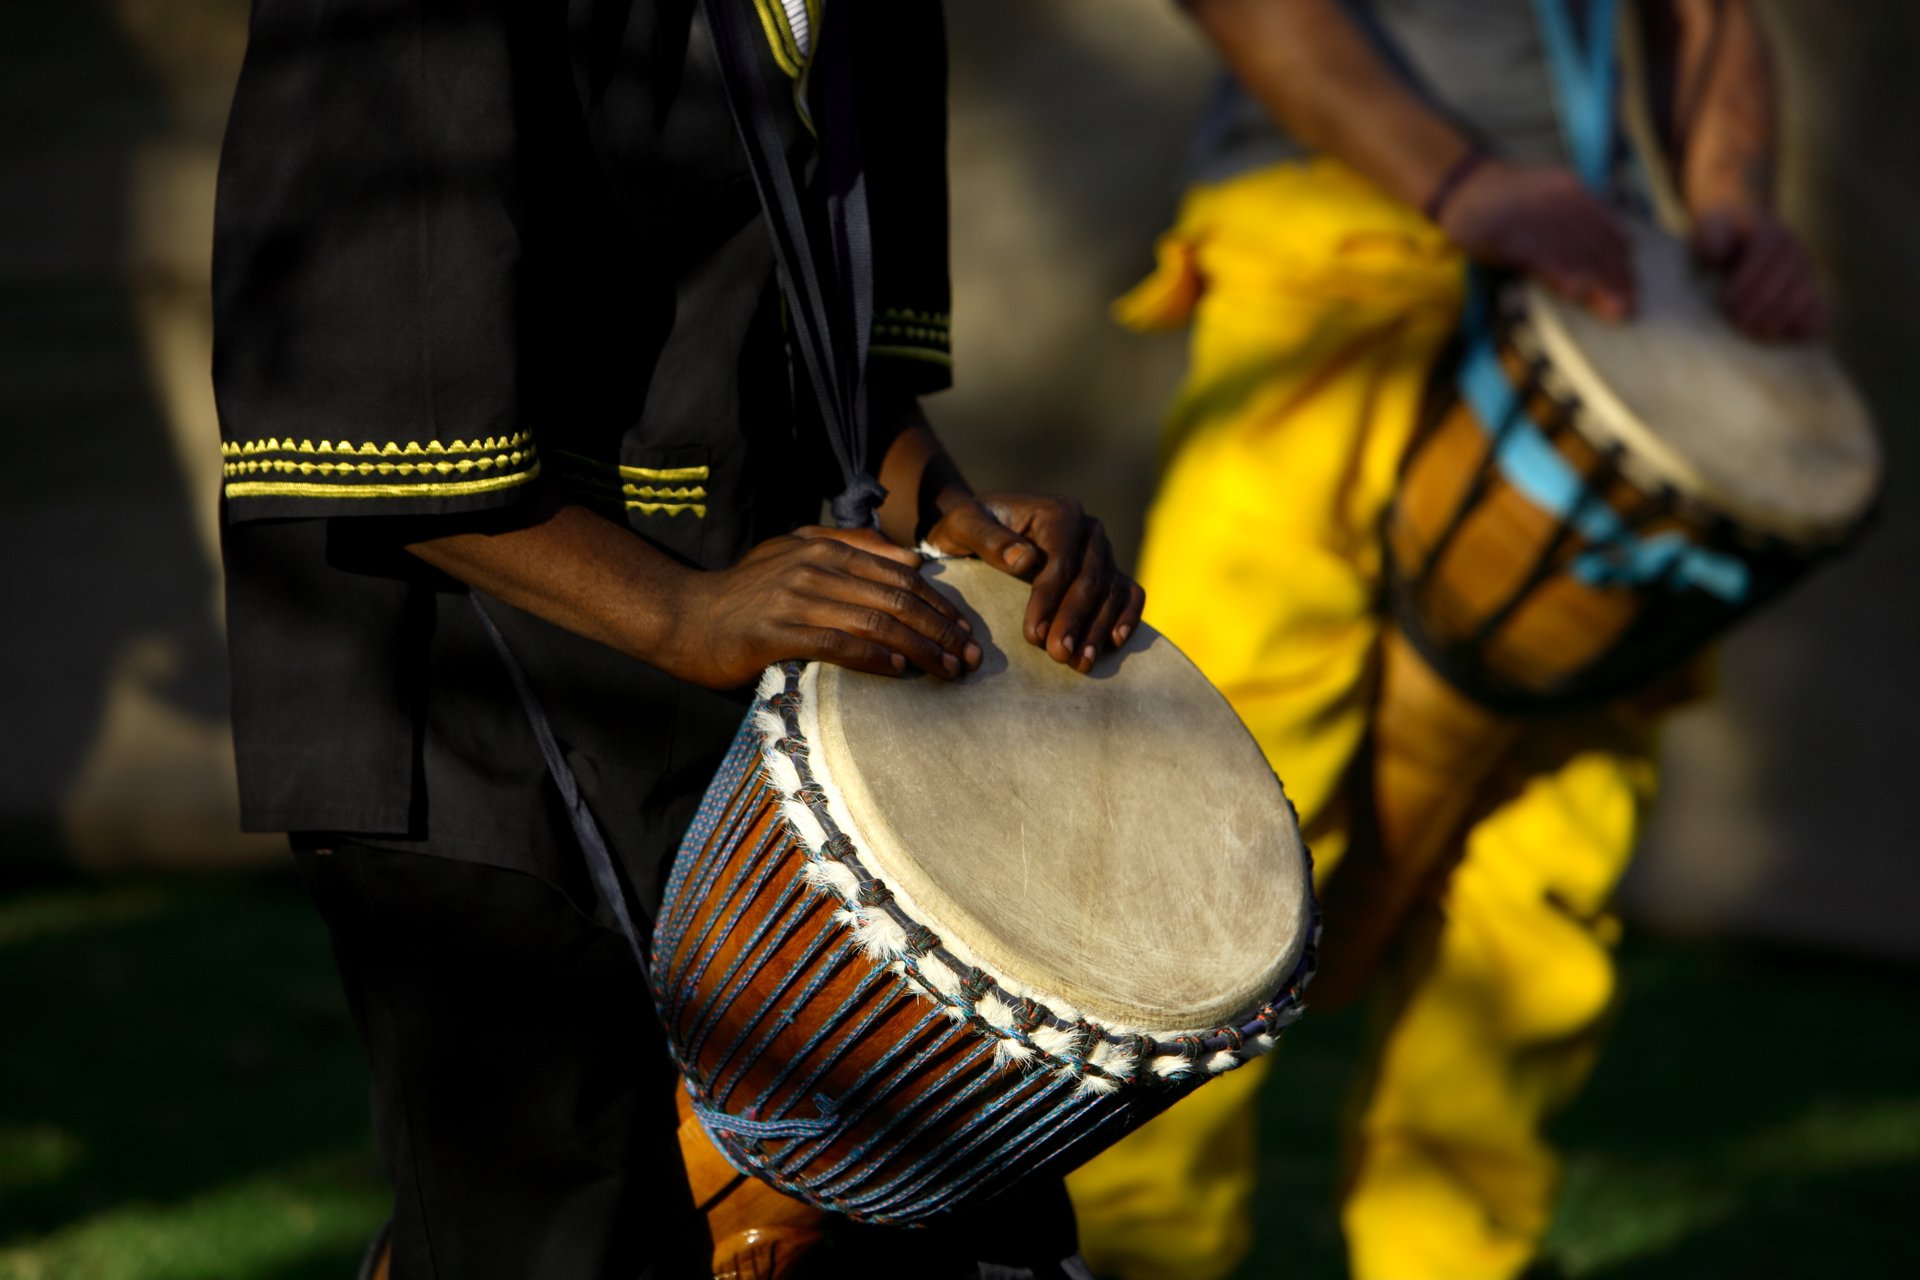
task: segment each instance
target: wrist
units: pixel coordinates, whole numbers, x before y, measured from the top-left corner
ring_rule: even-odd
[[[1478,172],[1494,160],[1490,154],[1476,146],[1470,146],[1431,182],[1421,206],[1421,212],[1434,224],[1444,226],[1447,213],[1461,191]]]
[[[635,599],[622,628],[626,641],[623,647],[631,655],[677,678],[697,680],[702,660],[709,647],[708,634],[713,599],[724,573],[700,570],[675,563],[657,575],[642,598]]]

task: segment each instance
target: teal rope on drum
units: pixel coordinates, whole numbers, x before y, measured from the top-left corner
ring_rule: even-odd
[[[1475,297],[1463,321],[1465,344],[1458,376],[1459,391],[1490,438],[1496,464],[1503,477],[1544,512],[1569,523],[1591,545],[1573,560],[1572,571],[1582,582],[1594,587],[1631,586],[1664,583],[1676,589],[1696,588],[1735,606],[1745,601],[1751,589],[1751,573],[1745,561],[1692,543],[1674,532],[1642,539],[1603,501],[1589,501],[1589,487],[1533,421],[1504,368],[1485,317],[1484,283],[1475,282]]]

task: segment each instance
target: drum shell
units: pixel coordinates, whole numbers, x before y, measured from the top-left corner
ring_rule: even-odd
[[[1453,363],[1443,362],[1422,428],[1408,452],[1386,523],[1389,592],[1396,619],[1421,654],[1457,688],[1483,705],[1517,714],[1599,704],[1640,691],[1683,666],[1718,634],[1799,580],[1830,548],[1801,548],[1758,536],[1663,486],[1643,482],[1617,447],[1599,447],[1574,426],[1581,407],[1571,396],[1547,391],[1539,363],[1525,361],[1509,343],[1501,349],[1502,364],[1522,392],[1529,416],[1571,469],[1586,480],[1589,501],[1604,503],[1641,537],[1676,536],[1744,563],[1751,587],[1737,604],[1667,581],[1599,586],[1576,575],[1573,564],[1593,547],[1566,519],[1542,509],[1502,474],[1493,459],[1494,438],[1453,391]]]
[[[779,795],[759,773],[763,737],[749,717],[710,789],[676,863],[655,935],[652,981],[669,1042],[698,1109],[770,1123],[832,1119],[819,1134],[728,1132],[726,1122],[707,1124],[709,1136],[736,1167],[823,1208],[865,1221],[907,1223],[984,1200],[1027,1175],[1065,1172],[1167,1107],[1204,1078],[1152,1080],[1114,1092],[1091,1092],[1078,1080],[1001,1061],[994,1038],[924,995],[895,969],[865,956],[837,915],[840,903],[805,883],[806,851],[782,821]]]

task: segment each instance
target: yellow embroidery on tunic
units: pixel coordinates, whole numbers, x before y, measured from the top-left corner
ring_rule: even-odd
[[[627,479],[667,482],[702,481],[709,479],[710,471],[706,465],[672,468],[650,468],[621,465],[617,468],[621,477]]]
[[[465,441],[398,441],[377,442],[321,441],[268,438],[220,444],[222,457],[232,458],[277,453],[309,455],[394,456],[420,455],[432,456],[501,451],[530,447],[534,439],[530,432],[521,431],[509,435]]]
[[[928,347],[882,344],[878,344],[870,347],[870,355],[922,360],[949,368],[953,367],[953,358],[948,352]]]
[[[899,323],[946,330],[950,329],[951,313],[937,312],[924,312],[907,309],[889,308],[880,311],[876,318],[876,323]]]
[[[540,474],[540,464],[536,461],[523,471],[468,480],[424,483],[388,483],[354,484],[265,481],[231,481],[224,487],[228,497],[250,497],[273,496],[335,498],[401,498],[463,496],[499,490],[528,482]]]
[[[274,473],[329,476],[346,476],[438,474],[442,476],[516,466],[535,457],[532,450],[490,456],[426,462],[334,462],[328,461],[316,462],[286,459],[248,459],[224,463],[223,470],[228,477],[265,473]]]
[[[872,328],[873,345],[869,348],[872,355],[920,360],[952,368],[949,313],[893,308],[879,310]]]
[[[702,483],[710,478],[709,466],[653,467],[631,466],[593,459],[570,451],[553,451],[554,459],[562,470],[565,483],[577,489],[589,490],[593,497],[622,503],[628,510],[638,510],[647,515],[691,513],[697,518],[705,518],[708,490]]]
[[[684,503],[674,503],[628,500],[625,505],[628,509],[637,510],[646,515],[663,514],[671,516],[690,511],[696,518],[704,518],[707,508],[704,504]]]
[[[783,9],[771,0],[755,0],[755,6],[776,62],[787,75],[797,79],[808,60],[801,54]]]

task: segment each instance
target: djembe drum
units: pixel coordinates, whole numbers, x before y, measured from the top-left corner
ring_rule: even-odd
[[[1359,981],[1459,830],[1477,786],[1513,741],[1524,716],[1603,703],[1641,690],[1694,657],[1707,641],[1786,589],[1855,537],[1879,493],[1880,453],[1867,409],[1829,353],[1814,345],[1762,345],[1734,331],[1684,243],[1647,223],[1628,221],[1640,302],[1630,322],[1608,323],[1533,282],[1513,281],[1493,295],[1490,313],[1469,314],[1455,393],[1438,396],[1408,455],[1386,529],[1393,622],[1383,640],[1381,696],[1375,720],[1373,790],[1380,837],[1327,904],[1341,951],[1328,976],[1337,995]]]
[[[955,682],[874,677],[823,664],[774,667],[680,850],[655,933],[654,989],[698,1129],[736,1169],[817,1207],[867,1222],[910,1223],[985,1199],[1029,1174],[1066,1172],[1212,1076],[1265,1051],[1295,1016],[1314,961],[1315,913],[1308,862],[1291,807],[1259,749],[1223,699],[1172,645],[1147,626],[1082,677],[1021,638],[1028,586],[974,560],[930,563],[926,575],[964,609],[985,656],[981,669]]]

